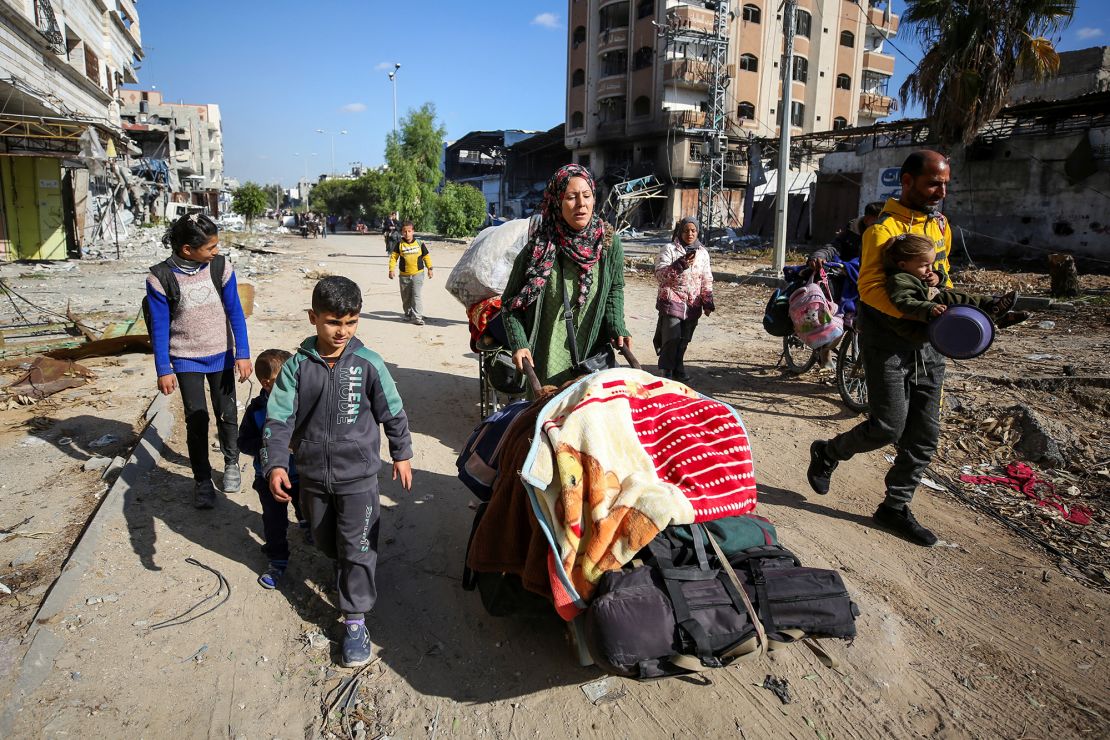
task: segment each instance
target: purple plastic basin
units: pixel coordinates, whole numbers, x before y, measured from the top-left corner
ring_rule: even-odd
[[[979,308],[969,305],[949,306],[947,310],[928,324],[928,334],[930,342],[939,353],[953,359],[963,360],[975,358],[985,352],[992,344],[994,337],[994,326],[988,315]]]

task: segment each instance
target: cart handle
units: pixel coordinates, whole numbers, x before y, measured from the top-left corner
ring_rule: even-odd
[[[618,348],[619,352],[623,355],[629,366],[635,369],[642,369],[640,364],[626,343],[625,345]]]
[[[542,386],[535,371],[532,363],[528,358],[524,358],[522,365],[526,376],[528,380],[534,395],[538,397],[542,391]]]

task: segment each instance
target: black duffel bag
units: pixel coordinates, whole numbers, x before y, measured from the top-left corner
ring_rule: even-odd
[[[693,528],[696,563],[675,565],[673,556],[678,552],[676,543],[665,531],[656,537],[631,568],[604,574],[584,620],[587,647],[597,666],[612,674],[641,679],[695,672],[727,665],[743,656],[758,656],[776,644],[794,641],[804,636],[849,638],[855,635],[854,617],[858,614],[837,571],[801,567],[796,557],[780,546],[756,547],[726,559],[712,536],[699,525]]]

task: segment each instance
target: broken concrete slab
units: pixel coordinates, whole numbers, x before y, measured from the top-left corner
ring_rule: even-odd
[[[1020,439],[1014,446],[1014,450],[1022,455],[1025,460],[1051,468],[1060,468],[1066,466],[1066,458],[1060,444],[1065,432],[1059,429],[1048,429],[1051,425],[1034,411],[1024,404],[1019,404],[1008,409],[1020,426]]]

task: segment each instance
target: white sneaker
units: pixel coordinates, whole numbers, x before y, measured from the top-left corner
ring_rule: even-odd
[[[424,319],[421,317],[417,316],[413,318],[413,323],[419,326],[423,326],[425,323]]]

